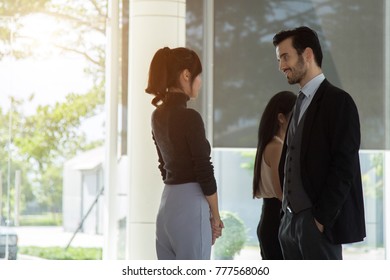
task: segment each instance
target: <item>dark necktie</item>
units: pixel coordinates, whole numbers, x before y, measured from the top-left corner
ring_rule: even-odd
[[[305,95],[300,91],[297,99],[295,108],[294,117],[294,127],[296,128],[298,126],[298,122],[301,109],[302,102],[305,97]]]
[[[290,144],[295,134],[296,128],[297,130],[298,123],[301,107],[302,102],[305,97],[305,95],[300,91],[297,99],[296,102],[292,118],[290,126],[288,133],[288,138],[287,136],[288,142],[287,140],[288,145]]]

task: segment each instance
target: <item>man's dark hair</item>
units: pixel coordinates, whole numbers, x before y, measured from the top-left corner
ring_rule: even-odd
[[[300,56],[304,51],[308,47],[312,49],[314,54],[316,63],[320,68],[322,65],[322,60],[323,56],[321,47],[317,33],[313,30],[306,26],[302,26],[294,29],[287,30],[283,30],[277,33],[273,38],[273,44],[275,47],[285,40],[285,39],[292,38],[292,45],[296,50]]]

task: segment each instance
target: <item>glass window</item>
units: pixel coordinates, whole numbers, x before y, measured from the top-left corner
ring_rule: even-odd
[[[283,76],[278,72],[275,51],[272,41],[273,35],[281,29],[290,28],[302,25],[309,25],[318,32],[324,53],[323,70],[329,81],[350,93],[357,104],[361,119],[363,149],[385,149],[385,136],[383,128],[385,124],[384,101],[384,40],[385,36],[384,21],[384,1],[343,1],[305,0],[297,1],[215,0],[214,82],[213,144],[217,147],[255,147],[258,121],[266,103],[273,94],[281,90],[291,90],[297,92],[297,87],[288,85]],[[200,1],[187,1],[187,41],[189,46],[199,50],[202,46],[202,6]]]
[[[82,235],[87,232],[91,233],[89,240],[93,240],[97,252],[101,252],[102,216],[103,203],[101,193],[102,184],[103,150],[104,133],[102,120],[104,105],[105,28],[107,3],[103,0],[96,1],[1,1],[0,8],[0,142],[2,146],[0,160],[0,234],[4,236],[3,224],[12,226],[12,240],[18,240],[18,248],[13,241],[13,250],[8,253],[11,258],[24,258],[25,255],[42,253],[46,256],[64,258],[58,251],[54,253],[47,247],[64,246],[68,240],[68,247],[83,247],[87,244],[84,240],[78,244]],[[30,246],[44,247],[46,249],[29,251]],[[0,253],[0,259],[5,256]]]
[[[186,46],[194,50],[200,57],[204,68],[206,62],[204,56],[203,47],[204,40],[203,42],[204,31],[203,33],[204,21],[203,9],[204,9],[203,1],[187,1],[186,6]],[[206,101],[205,94],[205,87],[203,86],[201,89],[201,93],[199,94],[197,99],[193,102],[189,102],[189,106],[196,109],[203,115],[203,119],[205,120],[205,113],[204,102]],[[202,81],[204,85],[205,84],[206,81],[203,73]]]
[[[231,0],[214,0],[214,23],[213,98],[212,135],[215,175],[218,183],[221,209],[236,214],[246,227],[247,239],[243,250],[233,258],[240,259],[259,259],[260,255],[256,233],[261,211],[262,200],[253,200],[251,192],[254,158],[259,121],[267,101],[277,92],[283,90],[299,91],[296,85],[290,86],[278,69],[272,38],[279,30],[307,24],[318,32],[324,53],[323,72],[330,82],[351,94],[357,105],[360,116],[362,139],[360,158],[364,191],[367,237],[364,242],[343,246],[345,259],[385,259],[383,214],[384,202],[383,183],[389,175],[384,172],[384,149],[388,149],[385,128],[388,121],[386,117],[388,94],[385,89],[389,82],[384,70],[386,66],[384,57],[386,48],[385,11],[385,1],[349,0],[345,1],[325,0],[270,0],[266,1],[248,0],[237,1]],[[187,0],[187,45],[201,54],[205,52],[203,33],[205,26],[203,1]],[[207,114],[199,99],[195,104],[202,113]]]

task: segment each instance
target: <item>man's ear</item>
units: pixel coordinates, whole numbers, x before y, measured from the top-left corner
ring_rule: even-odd
[[[308,62],[316,60],[314,58],[314,53],[312,49],[308,47],[304,50],[303,55]]]

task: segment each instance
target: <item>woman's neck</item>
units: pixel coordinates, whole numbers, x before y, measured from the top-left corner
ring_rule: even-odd
[[[171,93],[177,92],[184,93],[183,89],[182,89],[175,87],[170,87],[169,89],[168,87],[168,92],[173,92]]]
[[[281,139],[282,141],[285,137],[285,131],[281,128],[280,127],[275,136]]]

